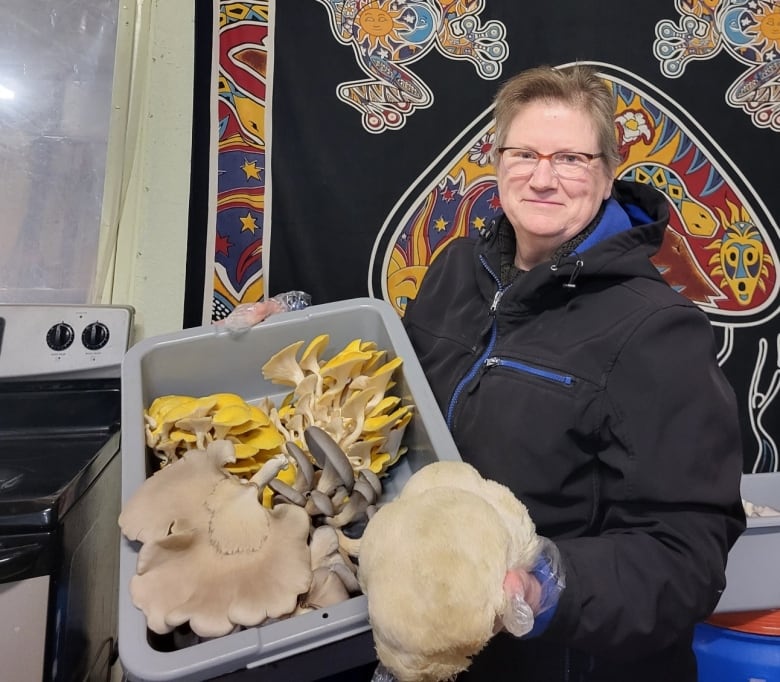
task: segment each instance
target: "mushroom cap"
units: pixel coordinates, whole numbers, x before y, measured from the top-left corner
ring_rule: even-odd
[[[130,586],[133,603],[145,613],[150,630],[163,634],[188,621],[193,632],[203,637],[215,637],[227,634],[237,625],[250,627],[295,611],[299,595],[307,592],[311,582],[310,554],[307,542],[310,528],[310,518],[302,508],[285,503],[269,511],[258,502],[258,487],[231,476],[219,482],[203,505],[208,513],[207,523],[143,545],[138,556],[137,574],[132,578]]]
[[[297,360],[297,354],[304,342],[301,340],[287,346],[276,353],[262,366],[262,375],[268,380],[283,385],[296,386],[304,377],[304,373]]]
[[[222,467],[235,459],[233,444],[227,441],[212,441],[205,450],[190,450],[179,459],[157,471],[143,483],[123,507],[118,520],[119,525],[126,538],[144,543],[166,537],[172,527],[194,527],[201,521],[206,511],[198,503],[206,498],[220,481],[230,476]]]
[[[319,466],[325,471],[330,467],[335,471],[342,482],[351,490],[355,475],[350,462],[346,455],[333,438],[322,428],[315,426],[309,426],[304,432],[304,438],[311,454]]]

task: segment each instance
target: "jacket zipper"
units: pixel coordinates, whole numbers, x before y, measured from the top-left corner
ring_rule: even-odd
[[[536,376],[564,385],[569,386],[574,383],[573,377],[553,372],[519,362],[491,356],[496,343],[497,333],[496,311],[503,295],[511,286],[503,287],[500,279],[488,265],[483,256],[479,256],[483,266],[496,283],[497,288],[489,309],[489,313],[492,318],[490,336],[487,346],[483,352],[456,386],[450,399],[446,414],[446,423],[451,432],[454,425],[454,411],[465,388],[477,375],[483,369],[490,368],[496,366],[504,367]]]
[[[574,383],[573,377],[541,369],[521,362],[509,360],[498,357],[490,357],[485,360],[485,366],[489,368],[498,366],[508,368],[543,378],[552,381],[569,386]]]
[[[485,269],[496,283],[497,288],[489,309],[489,313],[492,318],[490,334],[490,338],[486,348],[455,388],[449,402],[446,415],[446,422],[449,430],[452,431],[454,424],[454,412],[460,397],[468,383],[475,377],[491,354],[496,342],[497,334],[497,325],[495,313],[502,297],[505,292],[511,285],[503,287],[500,279],[489,266],[483,256],[480,256],[480,261]]]

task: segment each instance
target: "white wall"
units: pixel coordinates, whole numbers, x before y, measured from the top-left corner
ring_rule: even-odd
[[[107,174],[107,186],[121,174],[125,180],[115,185],[115,191],[124,195],[116,200],[121,219],[116,240],[116,253],[104,298],[116,304],[131,304],[136,310],[135,340],[181,329],[184,297],[190,170],[193,77],[194,3],[190,0],[144,0],[134,4],[128,0],[120,8],[114,111],[117,130],[128,129],[125,137],[114,140],[114,164]],[[123,91],[123,78],[132,82],[128,91]],[[109,164],[113,153],[109,148]]]

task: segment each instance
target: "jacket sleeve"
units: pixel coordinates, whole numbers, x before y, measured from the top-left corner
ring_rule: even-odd
[[[606,445],[598,455],[599,516],[594,536],[562,540],[558,543],[568,580],[553,622],[543,637],[562,640],[575,647],[593,653],[629,659],[657,651],[690,634],[694,624],[710,615],[724,587],[727,553],[745,527],[739,487],[743,463],[738,415],[734,394],[716,361],[714,334],[705,315],[692,305],[681,304],[659,310],[643,321],[614,360],[602,398],[601,440]]]

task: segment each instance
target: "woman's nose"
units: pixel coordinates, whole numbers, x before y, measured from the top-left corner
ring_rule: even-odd
[[[545,188],[556,185],[558,181],[558,177],[554,171],[550,160],[544,158],[539,160],[530,178],[530,183],[533,188]]]

